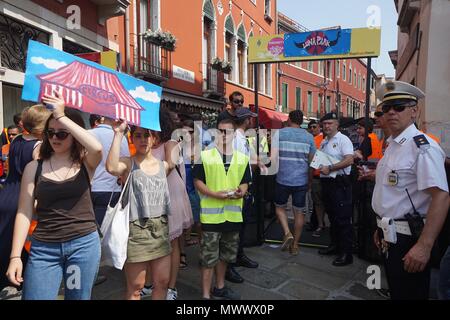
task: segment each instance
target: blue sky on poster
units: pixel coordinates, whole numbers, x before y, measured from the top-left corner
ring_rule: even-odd
[[[397,36],[398,30],[396,22],[398,17],[393,0],[341,0],[337,1],[327,0],[277,0],[278,10],[305,27],[310,30],[315,30],[328,27],[339,26],[343,28],[354,28],[367,27],[368,25],[381,25],[381,46],[380,57],[372,59],[372,67],[377,74],[385,74],[392,77],[396,74],[387,51],[397,50]]]
[[[90,61],[75,56],[55,49],[37,42],[30,41],[27,59],[26,71],[24,88],[22,94],[22,99],[35,102],[38,102],[40,86],[40,81],[37,76],[50,73],[75,61],[79,61],[96,68],[116,75],[123,86],[141,107],[146,108],[141,113],[141,126],[155,130],[160,130],[159,121],[159,108],[162,92],[162,88],[147,82],[137,79],[126,74],[117,72]]]

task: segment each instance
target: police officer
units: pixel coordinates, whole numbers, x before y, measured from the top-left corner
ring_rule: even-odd
[[[338,256],[333,262],[333,266],[344,266],[353,263],[352,250],[353,233],[352,226],[352,189],[350,177],[351,166],[353,163],[353,145],[350,139],[342,133],[338,131],[339,121],[336,113],[327,113],[321,120],[323,127],[323,132],[325,137],[320,146],[320,150],[339,161],[335,164],[321,167],[320,179],[321,179],[323,202],[330,221],[331,244],[325,249],[320,250],[318,254],[337,254]]]
[[[374,238],[376,246],[383,251],[387,278],[392,299],[427,299],[429,294],[430,272],[430,255],[433,245],[446,217],[449,203],[448,189],[444,166],[445,154],[438,144],[416,128],[414,124],[417,113],[417,100],[424,97],[423,92],[415,86],[399,81],[385,83],[377,91],[377,97],[382,100],[382,110],[391,134],[388,140],[388,146],[383,157],[378,164],[376,172],[376,183],[372,200],[372,207],[379,217],[377,223],[380,228],[375,233]],[[389,225],[395,226],[394,231]]]

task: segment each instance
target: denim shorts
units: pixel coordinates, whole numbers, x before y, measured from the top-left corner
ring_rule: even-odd
[[[195,190],[188,193],[189,198],[193,215],[194,224],[195,223],[199,223],[200,221],[200,198],[196,190]]]
[[[305,207],[306,198],[306,194],[308,190],[308,186],[288,186],[280,184],[277,181],[275,188],[275,195],[274,200],[275,206],[280,207],[286,207],[288,200],[290,195],[292,195],[292,205],[294,209],[301,210]]]

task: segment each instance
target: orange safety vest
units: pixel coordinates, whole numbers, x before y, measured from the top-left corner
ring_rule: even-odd
[[[321,133],[314,137],[314,141],[317,149],[320,149],[321,144],[324,138],[323,133]],[[313,176],[318,177],[320,176],[320,171],[319,169],[315,169],[313,172]]]
[[[136,149],[134,145],[131,140],[131,135],[128,131],[127,135],[127,139],[129,148],[129,152],[131,157],[135,155],[136,153]]]
[[[375,133],[371,133],[368,135],[371,141],[371,145],[372,153],[368,158],[369,159],[381,159],[383,156],[382,148],[382,144],[378,139],[378,138]]]
[[[30,226],[28,231],[26,240],[24,246],[25,250],[29,253],[30,253],[31,247],[31,237],[33,233],[37,226],[37,220],[35,220],[34,217],[31,221]]]

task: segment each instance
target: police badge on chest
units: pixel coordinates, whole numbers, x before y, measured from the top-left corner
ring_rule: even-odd
[[[398,175],[395,171],[391,171],[388,175],[388,184],[391,186],[396,186],[398,183]]]

